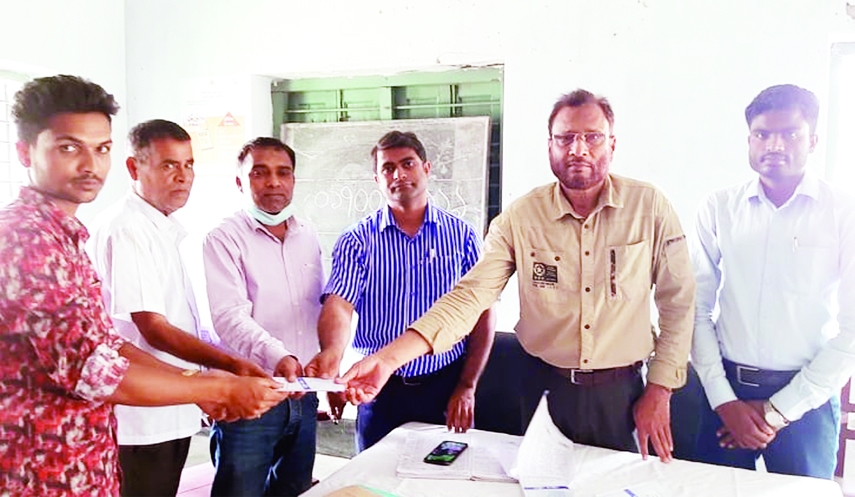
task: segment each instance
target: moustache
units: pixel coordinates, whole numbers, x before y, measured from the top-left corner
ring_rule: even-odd
[[[788,157],[787,155],[774,152],[765,154],[761,158],[761,160],[766,161],[766,160],[781,161],[787,161]]]
[[[104,179],[100,177],[93,174],[85,174],[74,178],[72,181],[77,182],[94,180],[98,182],[99,183],[103,183]]]
[[[576,167],[583,166],[592,168],[594,167],[594,163],[590,161],[577,158],[565,160],[565,166],[570,167]]]

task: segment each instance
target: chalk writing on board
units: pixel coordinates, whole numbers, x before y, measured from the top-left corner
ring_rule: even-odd
[[[325,258],[329,258],[334,243],[343,230],[360,219],[385,205],[385,199],[373,177],[374,170],[370,151],[382,135],[393,129],[414,132],[423,143],[432,166],[428,188],[429,197],[433,203],[470,223],[480,235],[485,230],[487,216],[488,156],[490,124],[488,117],[455,118],[335,123],[298,123],[284,124],[281,129],[282,139],[294,149],[297,155],[294,200],[298,215],[312,222],[318,231]]]

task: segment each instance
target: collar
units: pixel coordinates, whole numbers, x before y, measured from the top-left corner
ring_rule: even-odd
[[[391,207],[387,205],[380,209],[378,226],[380,231],[383,231],[390,227],[393,227],[399,229],[392,213]],[[427,224],[440,225],[438,210],[429,200],[426,205],[425,213],[423,222],[423,226]]]
[[[623,208],[623,200],[621,196],[622,184],[619,177],[614,177],[610,173],[605,178],[603,187],[599,195],[597,205],[591,213],[592,215],[606,207],[619,208]],[[553,214],[553,218],[557,220],[569,215],[581,220],[581,217],[574,210],[569,200],[564,196],[559,182],[555,182],[552,189],[551,200],[549,208]]]
[[[31,207],[36,210],[44,217],[59,224],[63,231],[70,237],[80,243],[85,243],[89,237],[88,231],[82,223],[74,216],[70,215],[61,209],[52,201],[50,196],[44,194],[28,186],[22,186],[19,193],[19,199],[22,204]]]
[[[820,195],[820,180],[814,173],[808,170],[805,173],[802,179],[797,186],[792,195],[781,207],[786,206],[799,196],[810,198],[814,200],[818,200]],[[759,175],[748,184],[746,191],[745,189],[747,200],[762,201],[770,202],[767,197],[760,182]]]
[[[164,214],[141,197],[132,189],[126,196],[126,203],[133,209],[141,214],[153,223],[156,229],[165,232],[174,234],[177,240],[183,239],[188,234],[184,228],[172,213],[168,216]]]

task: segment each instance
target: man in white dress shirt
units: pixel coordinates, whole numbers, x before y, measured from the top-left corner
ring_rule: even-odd
[[[262,368],[252,362],[231,355],[199,339],[199,320],[195,299],[179,250],[179,244],[187,233],[171,215],[186,204],[194,178],[194,164],[190,136],[178,125],[170,121],[152,120],[136,125],[129,134],[132,156],[125,161],[132,180],[132,190],[121,200],[96,219],[88,248],[97,271],[103,280],[103,291],[106,307],[121,335],[135,345],[163,361],[189,371],[201,365],[226,370],[239,375],[267,376]],[[198,406],[134,407],[118,405],[115,410],[118,421],[119,460],[122,471],[121,492],[123,496],[175,495],[190,444],[190,437],[201,429],[201,414]]]
[[[807,170],[807,160],[817,143],[818,100],[811,92],[793,85],[778,85],[763,90],[745,110],[749,131],[749,164],[759,176],[748,183],[713,193],[700,208],[693,254],[697,283],[696,316],[692,355],[710,406],[702,415],[698,457],[706,462],[753,469],[760,454],[770,472],[831,478],[835,468],[839,428],[839,390],[855,370],[855,228],[855,204],[852,199]]]
[[[225,344],[243,356],[262,365],[268,371],[292,381],[303,374],[301,367],[319,351],[317,323],[321,308],[320,299],[324,281],[318,236],[312,226],[293,216],[292,196],[294,187],[295,155],[292,149],[275,138],[261,137],[248,142],[239,153],[236,183],[245,198],[245,208],[225,220],[205,237],[203,256],[211,314],[215,330]],[[315,455],[317,396],[313,393],[285,400],[258,419],[215,423],[211,437],[211,449],[216,471],[211,496],[256,495],[296,496],[310,488]]]

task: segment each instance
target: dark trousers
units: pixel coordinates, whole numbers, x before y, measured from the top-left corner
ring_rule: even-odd
[[[405,378],[393,375],[372,402],[358,406],[356,426],[356,444],[359,452],[369,448],[398,426],[413,421],[444,425],[446,421],[446,410],[449,399],[458,382],[463,368],[464,358],[460,358],[451,364],[432,374],[414,378]]]
[[[125,445],[119,446],[119,461],[122,473],[120,492],[123,497],[147,497],[176,496],[182,471],[189,451],[191,438],[186,438],[149,445]]]
[[[702,411],[700,432],[698,442],[698,459],[703,462],[755,470],[757,458],[762,454],[766,468],[769,472],[831,479],[835,468],[840,424],[840,412],[839,397],[835,396],[818,408],[808,411],[803,417],[780,430],[765,450],[727,449],[719,446],[716,431],[723,426],[721,420],[707,402]],[[764,382],[762,373],[750,379],[751,386],[740,382],[730,367],[726,367],[728,379],[737,397],[741,400],[766,400],[782,388],[790,380],[776,378],[772,381]],[[792,372],[791,377],[798,372]]]
[[[210,442],[211,455],[216,471],[211,490],[211,496],[296,496],[311,488],[313,467],[315,459],[318,402],[316,393],[310,393],[299,399],[287,399],[268,411],[257,419],[228,422],[216,422],[212,428]]]
[[[639,452],[634,434],[635,426],[631,408],[643,392],[644,386],[639,371],[630,377],[617,380],[611,383],[593,386],[575,385],[556,368],[525,352],[521,372],[522,378],[521,404],[523,431],[527,428],[543,392],[548,389],[548,406],[553,422],[566,437],[577,443],[626,451]]]

